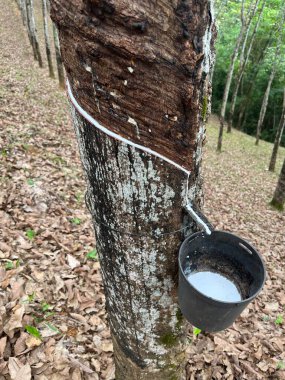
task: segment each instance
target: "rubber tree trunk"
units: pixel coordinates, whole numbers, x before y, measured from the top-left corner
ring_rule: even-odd
[[[27,12],[29,26],[29,30],[31,34],[32,48],[33,46],[34,56],[36,60],[38,60],[39,65],[42,69],[43,63],[39,45],[35,20],[34,15],[34,5],[33,0],[26,0]]]
[[[278,182],[271,204],[273,206],[277,209],[281,211],[285,210],[284,209],[285,197],[285,159],[283,163],[283,164],[279,178]]]
[[[57,69],[58,75],[59,87],[64,89],[65,87],[65,81],[64,68],[61,55],[59,38],[57,29],[54,23],[53,24],[53,32],[55,51],[56,55]]]
[[[36,49],[35,44],[32,33],[31,20],[30,3],[30,1],[28,0],[23,0],[25,1],[25,5],[27,22],[27,31],[30,43],[32,47],[33,51],[34,59],[37,60],[38,60],[37,52]]]
[[[48,63],[49,72],[49,76],[52,78],[56,78],[55,77],[52,60],[50,44],[49,38],[48,21],[48,17],[47,4],[46,0],[42,0],[42,10],[43,14],[44,32],[45,42],[47,59]]]
[[[255,145],[258,145],[259,143],[261,131],[265,116],[267,109],[272,83],[274,79],[276,72],[276,60],[273,64],[271,72],[269,78],[266,90],[263,99],[262,105],[260,111],[259,118],[257,126],[256,134],[256,138]]]
[[[181,233],[173,233],[190,223],[183,210],[188,198],[200,204],[201,196],[200,166],[204,133],[204,124],[210,100],[210,87],[209,78],[213,59],[212,48],[215,31],[213,24],[211,1],[178,1],[174,8],[172,0],[166,0],[153,2],[149,0],[110,1],[51,0],[51,15],[58,28],[63,61],[73,94],[79,104],[103,126],[136,143],[156,151],[191,171],[187,188],[187,174],[159,158],[108,136],[92,125],[72,106],[72,115],[88,185],[86,200],[93,217],[106,299],[106,304],[114,347],[114,354],[116,369],[116,380],[148,380],[185,379],[185,331],[177,301],[177,253],[183,237]],[[195,228],[191,221],[189,233]],[[155,233],[167,235],[155,237]]]
[[[26,28],[27,24],[27,20],[26,9],[26,5],[25,0],[20,0],[19,2],[21,14],[23,24]]]
[[[267,110],[268,102],[272,84],[273,81],[276,73],[278,62],[279,64],[280,56],[280,51],[282,40],[282,33],[284,25],[285,15],[285,6],[282,10],[282,17],[280,21],[281,21],[277,32],[278,32],[278,37],[276,45],[274,58],[273,60],[271,72],[269,78],[268,83],[263,100],[258,121],[256,133],[256,138],[255,145],[259,145],[260,136],[265,116]]]
[[[246,115],[247,111],[249,106],[250,108],[252,94],[255,87],[256,79],[258,75],[259,71],[262,66],[262,62],[263,62],[267,52],[268,47],[271,46],[274,34],[272,29],[269,37],[266,41],[264,45],[260,49],[260,51],[256,61],[254,63],[253,69],[250,73],[249,86],[246,90],[246,95],[242,101],[240,107],[239,111],[239,115],[237,125],[237,129],[242,129],[242,127],[243,123],[246,122]]]
[[[273,150],[272,153],[269,166],[269,171],[270,171],[274,172],[275,170],[276,163],[278,151],[281,141],[283,133],[285,126],[285,87],[284,89],[283,102],[282,113],[278,128],[276,133]]]
[[[234,69],[236,60],[238,56],[239,49],[244,35],[245,29],[244,6],[245,1],[243,0],[242,0],[241,11],[241,25],[240,32],[236,41],[236,44],[233,53],[231,57],[230,65],[228,71],[226,81],[223,97],[221,109],[220,114],[220,123],[219,134],[218,138],[217,151],[221,152],[222,146],[223,132],[225,124],[225,120],[226,108],[228,100]]]
[[[272,68],[272,70],[270,74],[266,90],[264,95],[263,100],[260,111],[257,127],[256,134],[256,138],[255,145],[258,145],[259,143],[261,131],[265,116],[267,109],[270,92],[272,84],[273,81],[276,73],[276,64],[274,64]]]
[[[255,38],[257,32],[261,21],[263,12],[267,0],[264,1],[260,10],[258,18],[251,36],[249,46],[245,55],[245,50],[252,20],[256,13],[256,11],[253,13],[248,26],[246,34],[246,37],[243,42],[242,50],[240,60],[238,73],[236,78],[235,85],[232,97],[230,110],[229,115],[228,123],[227,132],[230,133],[233,125],[233,121],[238,93],[245,70],[247,66]],[[257,5],[258,7],[258,2]]]

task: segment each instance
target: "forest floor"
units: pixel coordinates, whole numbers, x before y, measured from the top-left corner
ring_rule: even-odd
[[[28,380],[32,378],[38,380],[110,380],[114,379],[114,371],[111,341],[106,319],[99,264],[94,249],[94,238],[89,215],[84,205],[84,181],[68,109],[65,93],[58,89],[57,82],[47,76],[47,67],[39,69],[33,57],[15,2],[0,0],[0,177],[0,261],[0,379]],[[226,135],[222,154],[216,154],[217,122],[213,117],[208,126],[208,138],[204,158],[205,212],[216,228],[234,232],[252,242],[262,254],[267,265],[268,275],[264,291],[244,312],[232,327],[221,333],[190,336],[188,352],[187,379],[195,380],[222,379],[285,379],[285,309],[285,273],[284,269],[285,251],[285,213],[276,212],[268,205],[276,185],[278,175],[267,171],[272,145],[261,141],[259,148],[254,145],[254,139],[237,131]],[[280,169],[285,149],[280,149],[276,174]]]

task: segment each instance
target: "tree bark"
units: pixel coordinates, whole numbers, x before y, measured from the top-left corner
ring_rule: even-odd
[[[256,23],[250,39],[250,43],[246,53],[245,59],[244,54],[246,46],[252,20],[256,13],[256,11],[253,13],[251,18],[247,29],[246,36],[243,43],[241,56],[240,59],[239,68],[237,76],[235,83],[235,87],[233,93],[229,115],[228,125],[227,132],[230,133],[232,128],[233,123],[233,119],[235,111],[237,97],[240,86],[251,52],[255,38],[257,32],[259,27],[266,1],[267,0],[264,0]],[[257,5],[258,7],[258,2]]]
[[[285,89],[284,87],[283,102],[282,113],[279,124],[276,134],[275,138],[274,145],[270,161],[269,167],[269,171],[270,171],[274,172],[275,170],[276,163],[278,151],[281,141],[283,133],[285,126]]]
[[[183,211],[188,198],[201,204],[201,181],[200,172],[201,152],[204,135],[204,123],[210,103],[210,89],[209,76],[213,61],[212,45],[215,34],[212,17],[211,1],[178,1],[174,8],[172,0],[135,0],[131,3],[125,0],[91,0],[51,0],[51,14],[58,27],[63,60],[72,91],[79,104],[103,126],[125,138],[155,151],[191,171],[188,186],[187,175],[165,161],[106,135],[91,124],[72,106],[72,116],[88,185],[86,199],[93,218],[106,298],[106,304],[113,341],[116,370],[116,380],[148,380],[185,379],[185,329],[177,302],[177,252],[183,236],[175,231],[189,225],[189,233],[196,228]]]
[[[285,210],[284,209],[285,197],[285,159],[283,163],[283,164],[279,178],[278,182],[273,198],[271,202],[271,205],[275,208],[281,211]]]
[[[30,4],[29,0],[24,0],[25,2],[25,6],[27,22],[27,31],[29,40],[33,50],[34,59],[37,60],[38,60],[37,54],[33,37],[32,33],[31,24],[30,6]]]
[[[34,5],[33,0],[26,0],[27,12],[29,27],[29,29],[31,36],[32,45],[35,59],[38,61],[39,65],[42,69],[43,63],[39,45],[35,20],[34,15]]]
[[[21,14],[23,24],[26,28],[27,24],[26,8],[25,0],[20,0],[19,2]]]
[[[44,30],[45,44],[46,48],[46,52],[49,70],[49,75],[51,78],[55,78],[55,77],[52,60],[50,44],[49,38],[48,23],[48,19],[47,4],[46,0],[42,0],[42,10],[43,14]]]
[[[53,31],[54,43],[56,55],[57,69],[58,75],[58,79],[60,88],[65,88],[65,81],[64,68],[61,56],[60,48],[60,44],[58,34],[57,28],[53,22]]]
[[[276,63],[274,63],[272,70],[270,74],[266,90],[264,95],[262,104],[259,116],[258,124],[257,125],[256,138],[255,145],[258,145],[259,143],[261,131],[265,116],[267,110],[268,102],[272,84],[273,81],[276,73]]]

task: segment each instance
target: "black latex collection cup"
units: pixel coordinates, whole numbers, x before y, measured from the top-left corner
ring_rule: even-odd
[[[204,232],[196,233],[188,237],[181,246],[179,254],[179,304],[184,317],[193,325],[203,331],[212,332],[220,331],[225,329],[232,325],[235,320],[250,302],[254,300],[264,285],[266,274],[264,263],[259,253],[248,243],[244,240],[230,233],[212,230],[210,235]],[[210,297],[198,290],[189,280],[188,273],[194,273],[198,271],[208,271],[220,274],[231,280],[239,288],[240,300],[233,302],[228,302],[217,299],[213,295]]]

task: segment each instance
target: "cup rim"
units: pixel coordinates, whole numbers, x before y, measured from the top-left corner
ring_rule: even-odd
[[[183,242],[180,247],[179,251],[178,260],[179,270],[183,277],[194,291],[198,293],[199,296],[211,301],[214,301],[215,303],[219,303],[223,305],[240,305],[251,302],[252,300],[256,298],[263,288],[266,280],[266,267],[263,259],[260,253],[249,243],[245,240],[234,234],[225,231],[213,230],[211,235],[207,235],[204,231],[200,231],[193,234],[187,237]],[[190,241],[197,238],[202,237],[206,237],[210,238],[212,234],[221,234],[227,237],[227,235],[239,240],[242,244],[246,244],[256,255],[259,259],[263,270],[263,280],[258,290],[251,296],[240,301],[231,302],[227,301],[222,301],[208,296],[201,292],[189,282],[182,267],[182,263],[181,256],[183,247]]]

